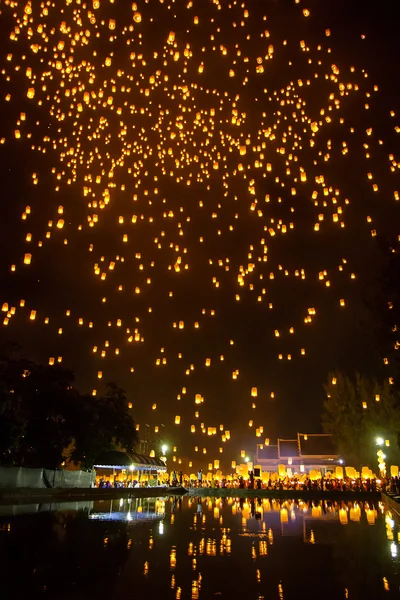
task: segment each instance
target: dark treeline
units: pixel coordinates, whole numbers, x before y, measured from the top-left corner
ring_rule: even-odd
[[[4,466],[15,466],[57,468],[70,462],[87,469],[92,467],[97,457],[104,451],[118,449],[133,451],[137,440],[137,432],[125,391],[121,389],[114,383],[108,383],[104,395],[96,396],[79,392],[74,386],[74,377],[73,372],[60,365],[44,366],[26,358],[5,355],[0,357],[0,464]]]

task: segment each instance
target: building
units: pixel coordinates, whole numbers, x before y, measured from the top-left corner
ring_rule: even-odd
[[[128,453],[117,451],[106,451],[98,457],[95,462],[96,478],[98,484],[101,479],[108,479],[113,485],[117,481],[127,484],[132,480],[141,481],[144,476],[149,485],[157,485],[158,481],[166,471],[166,464],[159,458],[147,456],[135,453]]]
[[[276,445],[262,444],[257,444],[255,459],[255,466],[261,466],[263,471],[277,472],[279,465],[283,465],[287,470],[289,475],[297,473],[308,473],[312,470],[320,471],[323,475],[328,470],[334,470],[337,465],[342,464],[330,434],[306,434],[298,433],[296,439],[283,439],[279,438]]]

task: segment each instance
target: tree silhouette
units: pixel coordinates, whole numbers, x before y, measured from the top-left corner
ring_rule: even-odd
[[[71,458],[75,463],[81,463],[87,467],[92,467],[97,457],[103,452],[116,449],[133,452],[138,438],[134,422],[129,412],[126,392],[112,382],[107,385],[107,390],[104,396],[97,398],[90,396],[85,397],[76,430]]]
[[[329,373],[328,382],[324,387],[327,395],[324,405],[322,420],[324,431],[332,435],[340,453],[349,465],[359,468],[361,464],[376,468],[376,449],[375,442],[377,437],[389,440],[390,446],[387,450],[389,461],[393,464],[398,464],[399,452],[397,445],[397,435],[400,430],[400,410],[398,394],[387,380],[382,385],[357,373],[353,379],[342,373]]]
[[[396,388],[400,390],[400,240],[396,238],[388,238],[381,235],[377,240],[377,265],[374,270],[375,274],[373,280],[365,282],[364,301],[369,313],[368,323],[364,323],[372,335],[375,344],[386,366],[387,377],[392,377]]]
[[[69,459],[88,468],[92,467],[97,455],[106,450],[121,449],[132,451],[137,441],[137,433],[128,404],[126,393],[113,383],[109,384],[104,396],[96,397],[81,393],[73,387],[74,379],[73,373],[60,365],[50,366],[39,365],[25,358],[1,357],[0,362],[0,463],[4,465],[56,468]]]

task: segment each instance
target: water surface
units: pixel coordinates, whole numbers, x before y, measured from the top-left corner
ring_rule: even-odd
[[[400,598],[400,564],[398,546],[398,525],[383,504],[317,503],[262,500],[184,498],[123,500],[0,507],[0,564],[3,599],[50,598],[68,600],[105,599],[196,599],[253,600],[330,599],[372,600]]]

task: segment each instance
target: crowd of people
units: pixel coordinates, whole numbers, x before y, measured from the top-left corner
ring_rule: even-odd
[[[146,483],[146,487],[148,482],[140,482],[138,480],[120,481],[115,478],[113,482],[109,479],[100,478],[97,483],[96,487],[104,489],[105,488],[134,488],[145,487],[144,483]]]
[[[228,481],[224,478],[220,480],[202,481],[200,486],[198,482],[191,480],[191,487],[225,488],[236,489],[248,489],[269,490],[278,491],[283,490],[316,491],[341,491],[374,492],[380,489],[376,479],[361,480],[361,479],[352,480],[349,478],[340,479],[332,478],[325,479],[324,476],[317,480],[312,480],[308,477],[301,481],[296,478],[281,478],[267,481],[263,481],[259,478],[254,478],[250,477],[246,480],[240,476],[237,480]]]
[[[271,490],[275,491],[286,490],[311,491],[325,492],[323,491],[335,491],[372,492],[383,491],[396,496],[400,496],[400,477],[386,477],[382,479],[372,478],[357,478],[353,479],[348,477],[338,478],[329,476],[316,479],[312,479],[307,476],[301,479],[295,477],[275,478],[263,479],[254,476],[254,472],[250,471],[247,479],[240,476],[230,479],[225,478],[217,479],[213,478],[209,479],[205,478],[200,470],[196,480],[192,479],[184,482],[185,486],[196,487]]]
[[[309,491],[319,492],[332,491],[372,492],[383,491],[394,496],[400,496],[400,477],[386,477],[382,479],[370,478],[357,478],[353,479],[348,477],[340,478],[329,476],[323,476],[318,479],[311,479],[307,474],[304,478],[290,477],[280,478],[270,476],[267,480],[255,476],[253,471],[249,471],[248,479],[241,476],[233,477],[209,478],[200,470],[195,478],[184,475],[182,471],[173,471],[168,478],[152,482],[152,486],[165,487],[171,487],[225,489],[247,489],[279,491],[284,490]],[[97,483],[98,488],[135,488],[146,487],[150,484],[148,480],[142,481],[136,480],[122,481],[100,478]]]
[[[387,493],[394,496],[399,496],[400,498],[400,478],[397,476],[393,477],[390,477],[385,480],[384,485],[385,485],[384,490]]]

